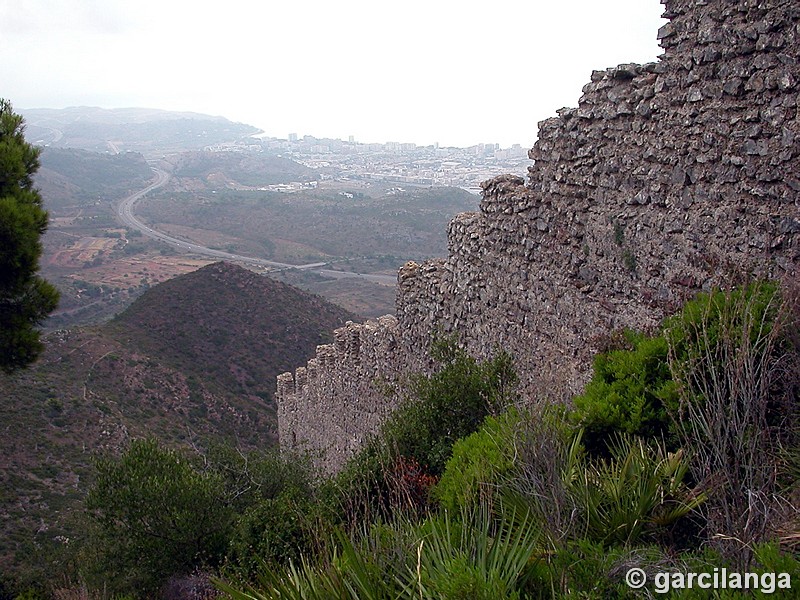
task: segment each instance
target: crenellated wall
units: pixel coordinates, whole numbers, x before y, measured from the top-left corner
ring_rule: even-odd
[[[592,73],[576,108],[560,109],[557,117],[541,122],[527,179],[506,174],[484,183],[480,212],[458,215],[449,226],[449,257],[421,264],[409,263],[398,272],[397,316],[337,330],[334,345],[321,347],[307,366],[279,377],[278,402],[279,434],[283,448],[299,447],[322,452],[320,466],[335,472],[377,427],[398,401],[388,392],[407,372],[427,369],[426,351],[433,332],[458,332],[466,347],[477,356],[488,356],[500,346],[515,355],[524,393],[530,401],[558,386],[576,392],[586,380],[596,345],[610,330],[624,326],[650,327],[695,292],[720,282],[732,269],[777,277],[796,277],[800,258],[800,64],[800,5],[794,0],[665,0],[668,23],[657,33],[665,53],[659,62],[645,65],[630,64]]]

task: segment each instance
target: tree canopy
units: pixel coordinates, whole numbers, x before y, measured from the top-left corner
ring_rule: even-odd
[[[24,367],[36,359],[43,347],[38,326],[57,306],[58,292],[52,285],[37,275],[42,248],[40,238],[47,228],[48,216],[42,205],[42,198],[33,185],[33,177],[39,166],[39,149],[25,141],[23,118],[14,113],[10,102],[0,98],[0,369],[9,372]]]

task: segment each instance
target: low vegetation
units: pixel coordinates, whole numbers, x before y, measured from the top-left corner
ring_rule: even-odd
[[[237,599],[296,598],[640,598],[625,583],[626,572],[637,567],[652,580],[656,572],[711,572],[715,569],[798,575],[800,413],[797,405],[800,313],[795,290],[770,283],[752,283],[734,291],[718,291],[697,297],[653,335],[622,331],[595,360],[593,381],[570,406],[536,403],[516,395],[512,358],[502,353],[480,363],[448,339],[432,344],[433,373],[412,378],[402,404],[368,446],[335,478],[316,479],[298,458],[240,453],[229,447],[187,455],[165,449],[152,439],[133,443],[121,457],[101,460],[87,503],[93,532],[75,572],[90,589],[133,595],[171,594],[184,581],[212,581],[217,594]],[[719,590],[719,598],[751,598],[748,590]],[[695,598],[697,590],[672,589],[664,598]],[[787,581],[778,577],[776,590]]]
[[[290,370],[306,357],[317,345],[332,341],[332,331],[355,316],[319,297],[307,294],[296,288],[229,263],[213,263],[195,271],[155,286],[102,328],[114,339],[135,342],[135,346],[182,372],[200,375],[222,390],[232,391],[243,397],[260,398],[271,402],[277,374]]]
[[[404,262],[442,255],[447,249],[446,231],[449,221],[458,213],[476,209],[478,199],[467,191],[456,188],[413,188],[401,193],[369,188],[369,194],[342,192],[334,188],[307,189],[288,194],[275,191],[252,189],[232,189],[226,186],[210,189],[199,195],[194,187],[184,192],[181,178],[175,177],[168,187],[142,201],[136,210],[144,219],[166,230],[185,235],[197,243],[222,246],[221,234],[231,245],[230,249],[292,264],[332,261],[345,270],[394,273]],[[225,171],[226,177],[233,177],[237,171]],[[210,185],[206,179],[199,179],[205,185]]]
[[[235,598],[419,598],[601,598],[634,596],[623,580],[627,570],[635,566],[647,572],[720,568],[797,573],[798,477],[784,458],[798,448],[798,308],[791,292],[767,283],[748,285],[737,291],[702,295],[665,323],[657,336],[624,331],[617,344],[596,358],[594,379],[572,407],[536,405],[521,408],[507,384],[513,382],[506,356],[479,365],[449,344],[435,346],[438,358],[456,356],[426,382],[447,381],[441,388],[422,386],[389,421],[380,435],[339,477],[316,488],[316,501],[328,509],[328,544],[304,552],[301,558],[267,565],[259,578],[243,583],[223,572],[220,587]],[[430,436],[424,422],[439,422],[441,433],[455,430],[447,419],[463,410],[476,416],[475,423],[465,419],[456,439]],[[476,404],[468,391],[476,389],[485,402]],[[745,597],[744,593],[729,589],[722,597]],[[693,597],[677,589],[670,597]],[[363,510],[371,502],[382,510]]]
[[[148,185],[154,176],[143,155],[136,153],[111,154],[91,152],[86,150],[46,147],[42,153],[42,167],[36,179],[37,185],[47,199],[48,207],[55,215],[77,214],[82,209],[90,214],[97,214],[97,208]]]

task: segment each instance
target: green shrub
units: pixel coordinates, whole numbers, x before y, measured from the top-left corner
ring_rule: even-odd
[[[669,348],[670,368],[678,385],[676,397],[670,408],[684,438],[687,431],[683,425],[694,425],[693,421],[709,404],[714,412],[727,407],[742,411],[762,419],[762,429],[786,428],[788,419],[797,417],[796,394],[800,385],[798,374],[800,351],[800,311],[796,300],[784,298],[782,291],[774,281],[751,283],[740,289],[702,294],[686,304],[681,313],[665,321],[665,335]]]
[[[632,544],[646,536],[652,536],[689,514],[704,502],[706,494],[689,488],[684,482],[690,464],[682,451],[668,452],[658,443],[631,436],[616,436],[610,447],[611,457],[588,459],[576,453],[572,455],[574,462],[568,472],[567,488],[584,519],[584,537],[606,544]]]
[[[207,468],[221,478],[231,505],[237,513],[242,513],[249,507],[257,504],[263,500],[271,500],[287,492],[303,496],[310,496],[312,492],[311,469],[308,457],[294,454],[282,454],[276,449],[244,453],[230,445],[217,443],[211,446],[206,456]]]
[[[232,534],[228,552],[228,562],[227,573],[238,578],[253,578],[265,565],[284,566],[299,561],[302,555],[312,556],[316,536],[324,533],[314,518],[314,505],[307,496],[291,491],[287,491],[275,498],[263,499],[256,504],[247,508],[237,521]]]
[[[386,448],[375,438],[345,464],[340,472],[321,482],[316,492],[317,501],[330,513],[330,520],[350,531],[358,528],[377,519],[389,517],[394,510],[388,504],[388,495],[385,488],[384,472],[388,469],[391,458]]]
[[[497,417],[488,416],[479,431],[459,440],[454,444],[452,455],[434,492],[442,507],[456,514],[463,508],[468,508],[488,499],[497,487],[512,470],[514,465],[514,443],[522,418],[516,409],[512,409]]]
[[[213,445],[204,456],[186,453],[164,447],[154,439],[133,441],[119,458],[110,457],[98,460],[96,480],[88,495],[87,507],[94,518],[95,527],[81,555],[89,583],[116,591],[153,592],[170,577],[188,574],[197,568],[214,567],[226,560],[230,573],[249,577],[263,561],[284,564],[313,547],[311,531],[319,525],[311,499],[312,491],[306,462],[300,457],[282,457],[276,452],[242,452],[225,444]]]
[[[324,599],[357,600],[364,598],[371,599],[398,598],[396,582],[386,573],[377,570],[369,555],[362,552],[343,533],[337,536],[339,543],[324,563],[318,564],[303,556],[298,563],[290,563],[286,568],[276,569],[265,566],[255,586],[240,586],[224,581],[215,581],[217,587],[233,600],[270,600],[276,598],[291,600]]]
[[[410,396],[390,418],[382,430],[383,441],[398,455],[414,458],[436,476],[443,472],[455,441],[477,430],[487,415],[499,412],[512,402],[517,379],[510,355],[502,353],[490,360],[480,363],[457,346],[452,340],[434,342],[431,355],[440,365],[439,370],[430,376],[418,376],[412,381]]]
[[[439,365],[439,370],[431,375],[413,377],[406,400],[388,419],[377,436],[368,443],[323,490],[323,497],[351,528],[378,517],[389,519],[395,511],[412,511],[422,518],[429,507],[422,490],[429,489],[444,469],[456,441],[476,431],[487,415],[501,410],[513,401],[516,378],[510,356],[503,353],[488,361],[478,362],[450,340],[436,341],[432,346],[432,357]]]
[[[676,573],[706,573],[713,574],[716,570],[721,581],[724,577],[722,569],[727,569],[727,573],[755,573],[761,585],[761,576],[766,573],[775,574],[774,580],[771,576],[764,580],[766,587],[765,591],[750,589],[716,589],[712,596],[721,600],[745,600],[753,598],[794,597],[783,588],[781,582],[788,583],[782,574],[790,574],[792,589],[796,586],[796,573],[800,572],[800,560],[789,552],[782,552],[777,542],[760,544],[753,547],[754,563],[744,570],[739,568],[728,560],[714,548],[707,546],[701,551],[682,554],[666,568],[662,566],[658,571]],[[675,600],[702,600],[709,597],[709,590],[700,588],[696,585],[691,589],[672,589],[668,592],[659,594],[659,596]],[[769,592],[770,580],[775,588]],[[655,588],[653,582],[648,587]],[[649,576],[648,581],[654,581]]]
[[[485,503],[476,508],[464,511],[457,517],[446,512],[442,516],[431,518],[421,529],[426,534],[420,537],[417,563],[411,570],[406,588],[407,598],[446,599],[474,598],[485,599],[519,598],[539,540],[539,528],[528,513],[519,513],[513,510],[493,512]]]
[[[797,290],[788,285],[780,288],[773,282],[755,282],[736,290],[703,294],[686,305],[682,313],[667,321],[666,336],[669,342],[671,367],[681,395],[672,413],[681,442],[693,453],[693,475],[696,480],[708,482],[709,498],[707,517],[708,531],[714,545],[739,568],[746,568],[753,558],[752,547],[772,536],[775,523],[784,511],[777,474],[784,470],[786,454],[781,457],[780,446],[790,449],[797,442],[798,418],[797,390],[800,383],[800,348],[797,344],[800,318]]]
[[[29,589],[15,596],[13,600],[47,600],[48,597],[46,593],[36,589]]]
[[[591,454],[607,455],[607,442],[617,432],[668,441],[670,450],[679,447],[680,395],[693,394],[696,401],[710,395],[712,386],[717,394],[730,396],[736,389],[749,385],[743,378],[748,371],[726,369],[734,354],[751,354],[757,361],[766,350],[765,344],[772,342],[771,331],[780,306],[775,282],[749,284],[740,290],[702,294],[685,304],[679,314],[665,320],[662,335],[650,336],[628,330],[624,331],[621,347],[597,354],[593,364],[593,376],[582,394],[574,399],[573,421],[584,428],[584,445]],[[771,345],[769,352],[785,352],[787,344]]]
[[[725,341],[731,341],[739,347],[755,344],[755,350],[764,350],[762,344],[768,337],[780,309],[780,296],[777,283],[771,281],[750,283],[742,288],[729,291],[717,290],[710,293],[702,293],[684,305],[680,313],[666,320],[665,325],[666,335],[675,359],[681,361],[690,361],[711,355],[718,359],[723,358],[717,354]],[[722,366],[717,362],[708,366],[709,368]]]
[[[584,443],[588,451],[594,454],[606,454],[607,443],[615,432],[619,432],[657,439],[667,436],[671,423],[665,406],[666,402],[674,402],[676,390],[669,367],[668,354],[669,348],[665,337],[651,337],[631,331],[624,331],[624,338],[627,348],[613,350],[596,355],[593,366],[593,376],[582,394],[575,398],[573,420],[584,428]]]
[[[513,470],[501,486],[500,491],[505,503],[512,503],[523,507],[533,515],[542,530],[544,543],[551,548],[561,547],[564,540],[574,536],[581,511],[569,491],[568,484],[573,478],[573,471],[580,465],[583,451],[580,430],[576,433],[568,422],[566,408],[558,404],[545,404],[532,407],[520,423],[515,437]]]
[[[626,570],[620,568],[621,563],[630,562],[631,566],[639,566],[641,562],[640,553],[645,555],[645,551],[633,554],[624,548],[608,548],[597,542],[579,538],[567,541],[557,552],[541,553],[532,564],[531,572],[526,585],[526,598],[542,600],[546,599],[579,598],[585,600],[598,600],[630,598],[638,597],[628,588],[623,579]]]
[[[457,518],[447,514],[431,517],[420,523],[403,517],[384,525],[365,526],[351,538],[341,532],[336,535],[329,554],[316,563],[305,557],[285,568],[264,568],[256,587],[244,591],[223,582],[218,586],[234,599],[303,598],[381,599],[385,598],[434,600],[471,598],[482,599],[519,598],[538,539],[538,529],[528,515],[512,513],[494,513],[483,505],[476,510],[464,512]]]
[[[185,454],[161,446],[156,440],[134,440],[120,458],[102,458],[96,465],[96,479],[87,497],[87,507],[98,526],[91,544],[96,563],[86,571],[104,585],[108,582],[120,591],[132,590],[153,592],[168,576],[187,573],[197,567],[219,562],[224,553],[232,522],[232,512],[228,504],[222,479],[217,474],[204,472]]]

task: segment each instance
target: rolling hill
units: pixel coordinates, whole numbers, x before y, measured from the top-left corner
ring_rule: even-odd
[[[27,123],[27,139],[38,145],[76,148],[104,152],[134,151],[152,155],[188,150],[201,149],[209,145],[231,142],[258,133],[258,129],[249,125],[232,122],[222,117],[186,112],[179,112],[140,108],[107,109],[83,106],[60,109],[24,109],[20,111]]]

